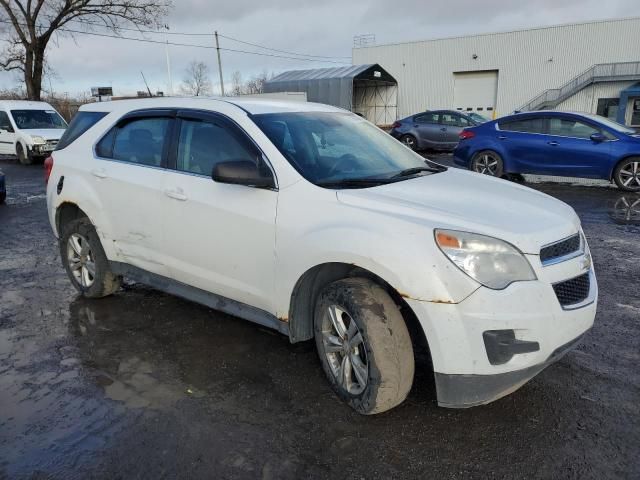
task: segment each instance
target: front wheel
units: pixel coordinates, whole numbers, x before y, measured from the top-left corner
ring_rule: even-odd
[[[614,171],[613,178],[618,187],[622,190],[636,192],[640,191],[640,157],[631,157],[621,161],[616,167]]]
[[[21,143],[17,143],[16,146],[16,154],[20,163],[23,165],[30,165],[34,162],[33,161],[32,157],[26,152],[25,151]]]
[[[376,414],[390,409],[403,402],[412,387],[415,365],[411,339],[399,308],[385,290],[370,280],[362,278],[351,278],[334,282],[323,290],[316,303],[314,319],[314,332],[317,349],[324,370],[332,387],[339,397],[361,414]]]
[[[504,170],[504,164],[502,159],[498,153],[488,150],[487,150],[476,153],[471,162],[471,170],[483,174],[496,177],[502,177]]]
[[[85,298],[99,298],[110,295],[119,289],[121,282],[121,278],[112,272],[96,231],[87,217],[70,221],[65,227],[60,239],[60,252],[64,267],[73,285]]]

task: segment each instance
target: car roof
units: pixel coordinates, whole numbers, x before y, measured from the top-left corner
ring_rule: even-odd
[[[572,111],[548,110],[537,110],[535,111],[518,112],[508,115],[510,117],[524,116],[551,115],[560,115],[565,114],[581,116],[592,115],[586,112]]]
[[[38,101],[18,100],[0,100],[0,106],[9,109],[36,110],[48,109],[52,111],[53,107],[49,103],[45,102]]]
[[[335,107],[318,103],[268,99],[232,97],[156,97],[152,98],[146,98],[108,101],[109,102],[96,102],[83,105],[80,110],[87,111],[113,112],[115,111],[126,112],[139,109],[156,108],[185,108],[209,110],[216,111],[221,103],[232,104],[250,114],[297,112],[345,112],[345,110]]]

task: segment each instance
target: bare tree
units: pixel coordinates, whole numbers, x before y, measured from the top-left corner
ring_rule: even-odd
[[[266,70],[260,74],[253,77],[246,82],[245,89],[245,94],[256,94],[263,93],[264,89],[264,83],[273,75],[269,75]]]
[[[212,90],[212,86],[208,67],[204,62],[192,61],[184,72],[183,82],[181,86],[181,89],[184,94],[193,96],[210,95]]]
[[[244,88],[241,74],[239,71],[235,71],[232,76],[232,84],[231,95],[234,96],[242,95],[244,91]]]
[[[0,68],[9,71],[18,71],[23,72],[27,98],[39,101],[41,95],[43,73],[46,65],[45,51],[54,34],[65,35],[74,35],[68,30],[89,31],[96,27],[105,27],[115,33],[119,33],[119,28],[129,24],[138,27],[157,27],[160,20],[167,14],[172,0],[0,0],[0,21],[10,25],[11,36],[0,58]],[[63,28],[72,21],[74,27]]]

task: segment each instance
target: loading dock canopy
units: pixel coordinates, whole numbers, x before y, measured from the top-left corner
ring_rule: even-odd
[[[358,113],[378,125],[389,124],[396,120],[397,102],[397,82],[392,76],[377,64],[367,64],[342,67],[305,70],[287,71],[280,74],[265,83],[264,88],[265,93],[286,92],[306,92],[308,101],[328,104]]]

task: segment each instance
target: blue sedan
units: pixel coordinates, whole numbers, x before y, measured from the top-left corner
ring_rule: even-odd
[[[0,172],[0,204],[4,204],[6,197],[6,191],[5,176],[1,169]]]
[[[454,152],[455,163],[480,173],[496,176],[525,173],[547,175],[603,179],[614,181],[620,189],[627,191],[640,191],[640,136],[636,131],[602,117],[594,115],[553,111],[541,111],[515,114],[463,130],[460,134],[460,141]]]

